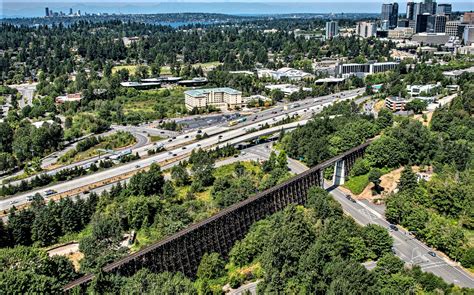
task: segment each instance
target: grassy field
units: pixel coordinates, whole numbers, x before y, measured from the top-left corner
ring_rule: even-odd
[[[158,119],[159,115],[156,109],[160,109],[164,111],[165,115],[170,117],[178,115],[177,113],[181,113],[185,111],[184,98],[184,94],[185,88],[181,87],[176,87],[171,89],[148,90],[140,91],[137,95],[119,98],[120,102],[122,105],[125,114],[133,113],[137,113],[142,116],[149,117],[152,119]]]
[[[151,135],[150,137],[150,141],[153,142],[161,141],[161,140],[165,139],[165,138],[158,135]]]
[[[361,194],[369,183],[368,174],[369,173],[362,175],[358,176],[350,177],[349,180],[345,182],[343,186],[350,190],[353,194],[357,195]],[[380,170],[382,170],[382,174],[384,174],[388,173],[392,170],[388,168],[384,168]]]
[[[137,65],[123,65],[119,66],[114,66],[112,69],[112,73],[114,73],[120,70],[124,69],[128,70],[131,75],[134,75],[136,70]]]
[[[111,135],[102,138],[103,141],[96,145],[97,146],[92,147],[85,151],[79,152],[75,149],[69,151],[57,160],[64,164],[68,164],[80,161],[99,155],[99,149],[114,149],[126,147],[136,143],[135,137],[131,134],[127,132],[118,132]]]

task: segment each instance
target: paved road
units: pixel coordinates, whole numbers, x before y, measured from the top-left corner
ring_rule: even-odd
[[[442,278],[449,283],[453,283],[462,287],[474,288],[474,277],[448,259],[441,258],[439,254],[435,257],[428,255],[429,250],[436,252],[409,234],[405,231],[401,229],[397,231],[389,231],[394,240],[394,248],[396,255],[407,263],[418,265],[425,271],[430,272]],[[346,199],[345,194],[340,190],[336,188],[329,191],[339,203],[340,202],[345,213],[349,214],[355,221],[362,225],[373,224],[378,224],[388,229],[389,222],[385,220],[384,216],[372,207],[375,206],[366,203],[357,201],[355,203]]]
[[[184,155],[193,149],[198,148],[209,148],[218,145],[233,144],[249,140],[256,137],[277,132],[282,129],[291,129],[304,124],[309,120],[304,120],[255,132],[251,134],[246,133],[250,130],[259,128],[267,123],[274,124],[290,115],[298,114],[300,115],[308,113],[309,111],[316,112],[321,111],[323,107],[329,105],[336,100],[353,98],[364,91],[362,88],[317,98],[300,101],[300,107],[289,110],[285,110],[280,106],[259,113],[249,117],[248,120],[231,128],[223,126],[214,126],[201,130],[201,134],[207,133],[208,135],[217,134],[196,142],[192,142],[199,131],[198,130],[190,132],[164,142],[164,148],[171,147],[169,152],[157,154],[144,159],[125,164],[66,182],[35,190],[14,196],[0,201],[0,210],[8,209],[14,205],[19,205],[26,202],[26,197],[36,193],[42,193],[47,189],[51,189],[60,193],[119,175],[148,166],[156,162],[160,162]],[[153,145],[147,145],[133,151],[133,153],[137,152],[141,155],[146,154],[148,149],[153,147]],[[171,148],[178,145],[186,145],[180,148]],[[72,165],[83,165],[86,163],[82,162]]]

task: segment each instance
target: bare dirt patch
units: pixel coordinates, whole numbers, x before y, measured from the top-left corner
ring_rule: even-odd
[[[371,183],[366,187],[362,193],[356,196],[357,199],[366,199],[371,201],[382,198],[393,192],[395,190],[400,179],[401,173],[404,168],[402,167],[381,176],[381,185],[384,189],[380,195],[372,195],[372,189],[374,185]]]

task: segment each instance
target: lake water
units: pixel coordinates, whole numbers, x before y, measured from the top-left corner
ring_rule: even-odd
[[[141,14],[164,13],[197,12],[230,14],[237,15],[287,14],[290,13],[380,13],[382,1],[362,2],[349,1],[347,2],[325,0],[325,2],[317,1],[307,2],[254,2],[250,3],[229,1],[216,3],[211,1],[196,2],[161,2],[157,1],[151,2],[119,2],[107,0],[96,2],[86,2],[78,1],[74,4],[74,2],[46,1],[32,1],[20,0],[14,2],[2,1],[0,16],[4,17],[37,17],[44,16],[45,7],[48,7],[54,11],[62,11],[68,14],[70,7],[75,11],[80,10],[83,15],[84,12],[93,13]],[[454,11],[474,10],[474,1],[460,1],[453,0],[442,2],[452,3]],[[400,13],[404,13],[406,5],[400,2]]]

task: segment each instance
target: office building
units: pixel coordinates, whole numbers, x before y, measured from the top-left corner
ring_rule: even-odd
[[[382,62],[378,63],[366,63],[362,64],[352,63],[347,64],[341,63],[336,64],[335,73],[337,77],[346,77],[354,75],[359,76],[363,76],[369,74],[379,73],[396,69],[399,63],[395,62]]]
[[[411,97],[426,96],[431,96],[437,94],[439,87],[440,89],[441,83],[437,83],[439,84],[416,85],[407,85],[407,92]]]
[[[436,14],[437,6],[435,1],[429,0],[425,0],[425,1],[418,3],[415,4],[415,8],[414,10],[415,16],[415,20],[417,15],[424,14],[426,13],[431,15]]]
[[[50,11],[49,13],[49,9],[47,6],[45,9],[45,17],[49,17]]]
[[[464,27],[464,30],[462,38],[464,42],[464,45],[469,46],[472,44],[474,44],[474,25],[468,25]]]
[[[277,80],[283,79],[287,79],[292,81],[296,81],[309,78],[314,78],[314,75],[307,73],[303,71],[287,67],[285,67],[277,70],[276,71],[267,69],[261,69],[257,71],[257,74],[258,78],[271,78]]]
[[[450,4],[438,4],[437,9],[437,14],[442,15],[450,15],[452,12],[452,5]]]
[[[385,106],[386,108],[391,110],[394,112],[400,111],[404,111],[405,109],[405,107],[408,102],[409,101],[404,98],[393,96],[389,97],[388,96],[385,100]]]
[[[398,27],[396,28],[388,31],[388,38],[393,39],[407,39],[411,37],[414,33],[414,29],[413,28],[405,27]]]
[[[466,26],[460,23],[462,22],[458,21],[447,21],[446,23],[446,27],[445,31],[447,35],[454,37],[458,37],[461,38],[464,31],[464,27]]]
[[[444,33],[446,30],[446,25],[448,17],[445,15],[438,15],[434,16],[434,33]]]
[[[368,38],[376,36],[377,28],[376,23],[372,22],[358,22],[356,26],[356,34],[364,38]]]
[[[200,89],[185,91],[185,104],[187,109],[191,110],[195,108],[205,108],[209,106],[221,109],[231,109],[242,106],[243,102],[242,96],[242,92],[238,91],[234,89],[225,87],[226,88],[220,88]]]
[[[407,2],[406,11],[406,18],[409,20],[415,20],[415,3],[413,2]]]
[[[474,12],[465,12],[463,16],[463,18],[462,22],[468,24],[474,24]]]
[[[73,11],[71,7],[69,10],[69,14],[70,16],[73,15]]]
[[[409,26],[409,20],[407,19],[399,19],[397,23],[397,28],[408,28]]]
[[[386,4],[382,4],[381,18],[382,22],[387,20],[388,24],[388,29],[392,29],[396,27],[397,26],[398,16],[398,3],[394,3]]]
[[[338,35],[338,23],[335,21],[329,21],[327,22],[326,23],[326,30],[325,37],[326,39],[330,39]]]
[[[432,19],[430,14],[426,13],[424,14],[419,14],[416,16],[415,31],[417,33],[423,32],[427,32],[428,26],[428,22],[432,20],[432,25],[430,26],[434,28],[434,19]]]

